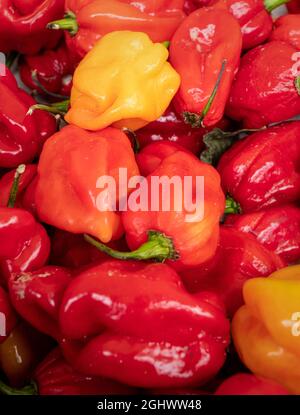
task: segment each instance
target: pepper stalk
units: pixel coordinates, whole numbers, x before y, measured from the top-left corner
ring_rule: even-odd
[[[17,196],[19,186],[19,182],[22,174],[25,172],[26,166],[23,164],[22,164],[18,166],[15,173],[13,183],[11,188],[7,205],[8,208],[13,208],[15,204]]]
[[[41,110],[46,111],[55,115],[57,115],[64,116],[67,112],[69,108],[70,104],[70,100],[68,99],[63,101],[51,104],[52,105],[38,104],[32,105],[29,109],[27,113],[28,115],[32,115],[32,113],[36,110]]]
[[[76,16],[75,14],[69,11],[69,12],[65,14],[64,18],[59,20],[53,21],[47,24],[47,29],[58,30],[66,30],[71,34],[69,35],[74,36],[77,34],[78,30],[78,25],[77,21]]]
[[[86,234],[84,235],[84,239],[89,243],[101,251],[116,259],[125,260],[148,260],[153,259],[159,262],[163,262],[168,259],[173,260],[179,259],[179,255],[176,251],[172,239],[168,237],[162,233],[157,231],[148,231],[148,241],[143,244],[137,249],[135,251],[127,252],[123,252],[115,250]]]
[[[264,0],[264,5],[267,11],[271,13],[274,10],[282,5],[283,5],[289,2],[291,0]]]
[[[38,392],[36,383],[32,381],[30,384],[24,387],[19,389],[13,388],[7,385],[2,381],[0,379],[0,393],[4,395],[38,395]]]

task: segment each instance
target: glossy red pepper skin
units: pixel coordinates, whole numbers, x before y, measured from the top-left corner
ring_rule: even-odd
[[[50,336],[58,340],[61,338],[57,321],[58,321],[59,308],[64,291],[72,279],[72,274],[68,269],[55,266],[48,266],[33,272],[20,272],[12,274],[8,282],[10,297],[14,307],[21,316],[34,327],[41,332]]]
[[[35,198],[35,189],[37,174],[37,166],[34,164],[28,164],[24,172],[20,177],[17,196],[14,206],[18,208],[23,208],[31,213],[36,217]],[[8,203],[11,188],[12,188],[15,173],[15,169],[4,174],[0,179],[0,207],[6,207]]]
[[[0,93],[1,97],[0,108],[0,123],[1,127],[0,138],[0,167],[9,168],[17,167],[19,164],[31,162],[39,153],[43,145],[44,141],[56,131],[56,121],[53,116],[43,111],[36,111],[31,115],[27,114],[30,107],[36,103],[27,93],[19,88],[15,79],[11,72],[0,63],[0,71],[4,74],[0,78]]]
[[[78,60],[82,59],[86,54],[102,36],[110,32],[124,30],[143,32],[148,34],[152,41],[157,42],[169,41],[178,26],[185,16],[183,9],[183,0],[143,0],[136,2],[129,0],[90,0],[85,1],[77,0],[66,0],[65,5],[65,11],[75,13],[78,26],[78,31],[72,38],[68,33],[66,36],[67,43],[70,50]]]
[[[274,23],[274,29],[271,36],[271,40],[283,41],[290,44],[296,48],[300,50],[300,15],[294,14],[289,14],[279,17]]]
[[[227,215],[225,224],[233,226],[243,232],[250,233],[255,236],[258,241],[268,249],[276,253],[287,264],[300,260],[300,208],[293,204],[266,209],[251,213],[239,215]]]
[[[51,32],[45,28],[49,21],[61,18],[63,15],[63,10],[64,0],[2,0],[0,7],[0,50],[5,53],[15,51],[25,54],[33,54],[37,53],[43,48],[51,48],[55,46],[61,34]]]
[[[238,373],[228,378],[219,386],[215,392],[215,395],[290,395],[289,391],[282,386],[275,382],[266,378],[258,377],[252,374],[244,373]]]
[[[158,212],[148,207],[144,210],[134,211],[129,209],[122,214],[122,220],[126,236],[126,240],[131,250],[135,250],[147,241],[149,231],[158,231],[171,239],[173,246],[179,257],[177,260],[168,260],[168,264],[177,269],[194,266],[206,261],[213,256],[217,245],[219,230],[219,221],[224,211],[224,196],[220,188],[219,176],[213,167],[200,161],[192,154],[185,150],[183,151],[176,146],[172,150],[170,143],[168,151],[173,153],[165,157],[166,153],[160,153],[161,164],[152,167],[157,167],[146,178],[149,191],[149,199],[156,200],[160,203]],[[170,210],[162,210],[161,203],[163,196],[163,189],[161,185],[157,193],[151,184],[153,175],[159,178],[164,176],[171,178],[175,176],[182,178],[189,176],[192,178],[192,189],[183,189],[183,199],[188,196],[196,197],[196,177],[204,177],[204,215],[193,212],[197,216],[191,221],[187,221],[187,211],[183,205],[180,210],[176,211],[174,189],[170,191]],[[150,170],[150,164],[145,166]]]
[[[212,259],[201,266],[193,269],[181,271],[180,274],[189,292],[196,293],[200,293],[203,291],[212,291],[221,297],[225,305],[228,314],[231,318],[235,312],[243,303],[242,288],[245,281],[258,276],[266,276],[278,269],[284,267],[284,262],[275,254],[265,248],[251,235],[246,235],[236,229],[229,227],[221,227],[219,244],[215,255]]]
[[[85,376],[75,371],[73,367],[67,363],[62,354],[60,349],[56,348],[41,362],[35,371],[33,377],[37,385],[39,395],[123,395],[127,395],[136,393],[134,389],[116,382],[112,380],[99,377],[95,377]]]
[[[282,205],[299,200],[300,191],[300,176],[298,167],[300,158],[300,142],[298,138],[300,131],[300,122],[296,121],[283,124],[255,133],[236,143],[221,157],[218,167],[222,180],[223,190],[231,195],[241,206],[243,212],[246,213],[263,209],[273,206]]]
[[[273,25],[271,14],[266,9],[263,0],[245,0],[242,2],[239,0],[211,0],[210,6],[228,10],[237,20],[240,24],[243,40],[243,49],[251,49],[265,42],[271,34]]]
[[[128,262],[112,260],[90,269],[77,276],[66,290],[60,310],[60,325],[66,340],[61,344],[65,356],[78,371],[93,376],[104,376],[134,386],[150,388],[183,386],[203,383],[217,373],[224,361],[226,347],[228,343],[229,326],[222,310],[214,306],[199,296],[195,298],[186,292],[177,273],[165,264],[150,264],[132,261]],[[81,341],[87,335],[88,341]],[[136,315],[140,321],[137,325]]]
[[[286,120],[300,114],[300,96],[295,84],[296,80],[299,75],[299,52],[293,45],[280,41],[272,41],[264,45],[256,47],[245,54],[242,58],[239,70],[232,85],[230,96],[227,105],[226,112],[229,117],[237,121],[242,121],[244,128],[259,128],[269,124]]]
[[[41,94],[45,94],[45,91],[56,94],[59,94],[65,96],[70,96],[72,84],[72,75],[74,71],[74,65],[71,61],[67,48],[64,43],[53,50],[47,50],[40,54],[31,56],[27,55],[23,57],[19,66],[19,71],[22,82],[31,89],[36,91]],[[34,72],[39,84],[43,85],[41,89],[34,78]]]
[[[12,272],[29,271],[42,267],[46,262],[48,258],[50,250],[50,243],[48,235],[42,225],[38,223],[30,213],[22,209],[0,207],[0,268],[5,279],[9,278]]]
[[[8,295],[4,289],[0,286],[0,316],[1,314],[0,321],[0,344],[4,342],[9,335],[17,324],[17,317],[15,312],[12,306]]]
[[[290,13],[300,13],[300,5],[299,0],[291,0],[287,5],[288,9]]]
[[[139,144],[142,149],[153,142],[169,141],[178,144],[197,155],[199,154],[203,146],[203,136],[207,131],[204,129],[193,129],[182,120],[182,118],[177,115],[171,105],[164,114],[157,120],[149,124],[136,132]]]
[[[170,48],[170,62],[181,77],[181,86],[173,101],[177,112],[186,119],[188,114],[194,114],[202,120],[201,124],[205,126],[212,126],[219,122],[223,116],[225,105],[229,94],[232,81],[239,64],[242,42],[240,26],[234,17],[228,12],[211,7],[197,9],[183,21],[176,31],[171,41]],[[223,66],[225,66],[216,95],[207,113],[203,114],[215,87]]]

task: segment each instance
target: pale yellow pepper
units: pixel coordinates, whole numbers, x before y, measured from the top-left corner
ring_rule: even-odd
[[[180,76],[167,61],[168,57],[168,50],[163,44],[153,43],[146,33],[126,31],[117,31],[108,34],[101,38],[80,63],[74,74],[70,108],[65,117],[67,122],[89,130],[99,130],[111,125],[120,128],[125,127],[134,130],[138,129],[160,117],[167,108],[178,89],[180,84]]]
[[[232,333],[235,346],[244,364],[257,375],[272,379],[283,385],[293,393],[300,394],[300,265],[287,267],[272,274],[267,278],[256,278],[249,280],[245,283],[243,292],[245,303],[235,314],[232,324]]]

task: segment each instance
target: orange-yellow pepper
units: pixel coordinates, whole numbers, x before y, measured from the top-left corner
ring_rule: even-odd
[[[253,372],[259,376],[263,376],[278,382],[295,394],[300,394],[300,264],[282,269],[272,274],[267,278],[255,278],[246,282],[243,291],[245,303],[235,314],[232,325],[232,331],[234,343],[242,361]]]
[[[67,122],[89,130],[99,130],[111,125],[120,128],[124,127],[136,130],[157,119],[164,113],[178,89],[180,84],[180,77],[167,60],[169,54],[167,49],[162,43],[153,43],[146,33],[126,31],[116,31],[108,34],[101,38],[81,62],[75,71],[71,96],[70,108],[65,117]]]

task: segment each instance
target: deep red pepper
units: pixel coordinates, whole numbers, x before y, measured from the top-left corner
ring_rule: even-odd
[[[295,205],[285,205],[283,206],[275,207],[251,213],[240,215],[227,215],[225,223],[231,225],[245,233],[250,233],[255,236],[258,241],[267,248],[281,257],[284,262],[288,263],[292,263],[300,259],[300,209]]]
[[[65,292],[60,311],[60,326],[66,338],[62,343],[63,353],[76,369],[87,375],[107,377],[133,386],[144,387],[172,387],[200,384],[214,376],[223,364],[225,355],[225,349],[228,343],[229,326],[222,310],[203,299],[200,295],[196,298],[188,294],[184,289],[180,279],[174,270],[164,264],[150,264],[132,261],[128,262],[112,260],[84,272],[74,279]]]
[[[42,225],[36,221],[34,217],[28,212],[22,209],[13,207],[17,196],[18,184],[20,180],[20,176],[24,171],[25,166],[21,164],[16,171],[13,185],[11,191],[7,207],[0,207],[0,269],[5,280],[9,279],[12,272],[29,271],[42,267],[46,262],[48,258],[50,250],[50,243],[48,235]]]
[[[212,0],[185,0],[184,3],[184,9],[183,7],[184,12],[188,15],[190,14],[197,9],[201,7],[208,6],[211,1]]]
[[[256,47],[245,54],[242,58],[239,70],[232,85],[230,96],[227,105],[226,112],[228,116],[237,121],[242,121],[244,128],[258,128],[273,123],[287,120],[299,114],[300,112],[300,55],[299,50],[290,44],[280,41],[272,41],[264,45]]]
[[[11,168],[17,167],[19,164],[31,162],[39,153],[45,140],[56,131],[56,121],[53,116],[43,111],[39,111],[35,112],[31,115],[27,114],[30,107],[35,104],[35,100],[25,92],[19,88],[15,79],[11,72],[2,64],[0,64],[0,70],[3,76],[0,76],[0,93],[1,97],[0,108],[0,123],[1,127],[0,138],[0,167]]]
[[[10,334],[16,325],[17,323],[17,317],[15,312],[12,306],[8,295],[4,289],[0,286],[0,344],[3,343]]]
[[[220,238],[218,248],[214,257],[209,261],[199,267],[193,269],[181,271],[180,274],[187,289],[193,293],[201,292],[205,290],[215,292],[221,297],[225,304],[228,315],[232,317],[235,312],[243,303],[242,289],[244,282],[250,278],[261,276],[268,276],[273,272],[285,266],[284,263],[278,256],[262,246],[252,235],[247,235],[230,227],[221,227]]]
[[[239,64],[242,42],[241,30],[237,21],[229,12],[212,7],[208,7],[197,10],[188,16],[181,24],[172,38],[170,46],[170,61],[181,77],[181,86],[174,99],[175,109],[184,119],[194,127],[214,125],[220,121],[223,116],[225,105],[229,94],[232,81]]]
[[[2,0],[0,7],[0,50],[3,52],[17,51],[26,54],[35,54],[45,47],[50,48],[54,47],[58,40],[60,35],[47,30],[46,26],[49,21],[60,18],[63,14],[64,0]]]
[[[283,124],[255,133],[236,143],[222,156],[218,166],[218,170],[221,176],[223,189],[231,195],[241,206],[243,212],[246,213],[274,206],[282,205],[299,200],[300,192],[300,174],[299,170],[300,152],[300,142],[298,138],[300,133],[300,122],[296,121]]]
[[[273,23],[270,12],[272,9],[273,4],[277,7],[281,3],[277,0],[274,1],[270,0],[245,0],[241,2],[240,0],[211,0],[210,5],[218,8],[227,10],[236,18],[240,25],[243,38],[243,49],[250,49],[259,45],[266,41],[269,37],[272,31]],[[289,0],[282,0],[282,4]]]
[[[296,48],[300,50],[300,15],[298,14],[292,15],[294,14],[288,14],[281,17],[274,22],[274,29],[271,36],[271,40],[276,40],[283,41],[292,45]]]
[[[291,0],[287,5],[288,9],[290,13],[300,13],[300,4],[299,0]]]
[[[56,96],[56,100],[60,96],[70,96],[72,84],[72,75],[74,71],[74,65],[71,61],[68,51],[65,44],[61,44],[54,50],[47,50],[40,54],[31,56],[27,55],[23,57],[19,66],[19,70],[21,79],[26,86],[42,94],[49,93]]]
[[[12,274],[8,282],[10,297],[14,307],[20,315],[34,327],[41,332],[50,336],[58,340],[61,338],[57,320],[58,320],[59,307],[61,302],[64,291],[72,279],[72,275],[70,271],[65,268],[54,266],[48,266],[33,272],[17,272]]]
[[[134,31],[147,33],[154,42],[158,42],[169,41],[180,22],[184,19],[185,15],[183,11],[183,0],[141,0],[137,2],[130,0],[88,0],[84,1],[80,0],[66,0],[65,5],[66,16],[63,20],[51,22],[48,26],[52,29],[64,29],[69,31],[66,36],[67,43],[70,50],[76,60],[81,60],[102,36],[110,32],[124,30]]]
[[[34,164],[28,164],[24,172],[21,176],[19,181],[17,197],[14,206],[19,208],[23,208],[31,213],[36,217],[35,196],[35,189],[37,177],[37,166]],[[11,188],[13,184],[15,174],[15,170],[12,170],[3,175],[0,179],[0,206],[3,207],[7,206],[9,198]]]
[[[289,391],[279,384],[269,379],[258,377],[252,374],[244,373],[238,373],[228,378],[219,386],[215,392],[215,395],[290,395]]]

